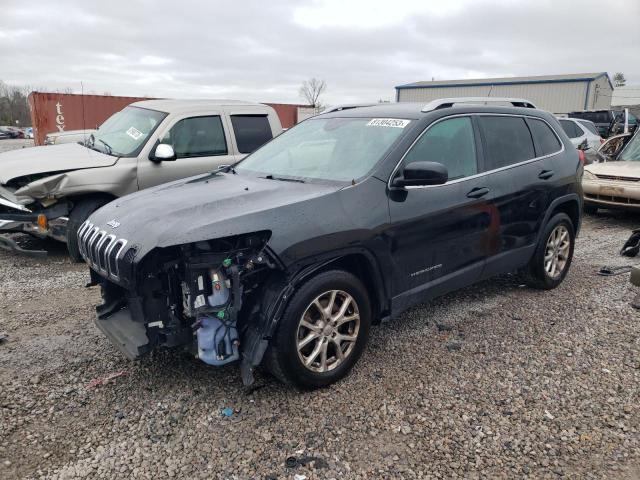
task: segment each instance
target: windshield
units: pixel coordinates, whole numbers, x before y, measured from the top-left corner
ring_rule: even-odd
[[[235,168],[240,171],[249,171],[274,177],[339,181],[350,181],[361,178],[370,171],[401,135],[410,121],[398,119],[346,118],[318,118],[307,120],[282,134],[249,156]]]
[[[149,137],[165,117],[167,113],[136,107],[129,106],[118,112],[105,121],[89,140],[89,146],[113,156],[137,156]]]
[[[640,161],[640,136],[637,132],[624,148],[619,157],[618,160],[625,161]]]

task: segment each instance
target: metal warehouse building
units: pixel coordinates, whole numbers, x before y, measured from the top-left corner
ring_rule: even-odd
[[[428,102],[438,98],[461,97],[507,97],[524,98],[533,102],[537,107],[554,113],[561,114],[579,110],[610,109],[613,87],[607,72],[577,74],[517,77],[438,81],[421,81],[404,85],[396,86],[396,101],[401,102]]]

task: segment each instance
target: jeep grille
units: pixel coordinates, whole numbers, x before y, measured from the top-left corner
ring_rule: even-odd
[[[122,255],[127,244],[127,240],[119,238],[112,234],[106,232],[88,221],[85,221],[78,230],[78,245],[80,253],[88,264],[97,271],[108,277],[120,281],[120,276],[118,260]]]

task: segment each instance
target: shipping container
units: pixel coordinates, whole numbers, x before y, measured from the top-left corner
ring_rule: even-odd
[[[272,107],[277,113],[283,128],[287,129],[292,127],[309,116],[302,113],[309,109],[308,105],[266,103],[264,103],[267,105]]]
[[[59,132],[72,130],[95,129],[113,114],[121,110],[129,104],[142,100],[146,100],[149,98],[93,95],[86,95],[53,93],[31,92],[28,98],[31,118],[34,131],[34,140],[36,145],[43,145],[46,134],[54,132]]]

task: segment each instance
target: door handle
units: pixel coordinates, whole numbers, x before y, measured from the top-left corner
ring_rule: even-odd
[[[479,198],[484,196],[489,193],[489,189],[485,187],[476,187],[469,191],[466,196],[470,198]]]
[[[554,175],[554,171],[552,170],[543,170],[539,173],[538,178],[545,180],[550,178]]]

